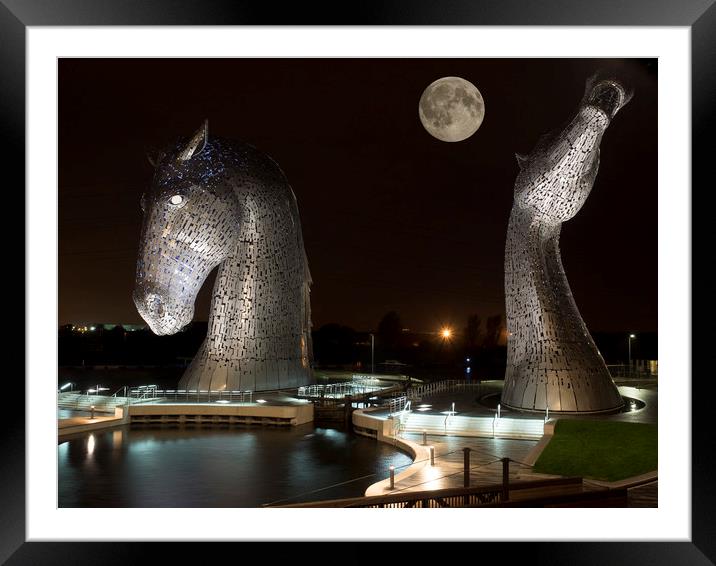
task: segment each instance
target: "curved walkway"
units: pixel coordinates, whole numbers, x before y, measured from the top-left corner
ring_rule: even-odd
[[[506,457],[522,463],[538,441],[427,435],[427,445],[422,444],[423,434],[407,433],[400,435],[393,434],[393,422],[384,416],[370,415],[371,411],[356,410],[353,417],[353,424],[361,429],[371,429],[376,431],[376,440],[395,445],[411,454],[415,461],[403,471],[396,470],[395,479],[395,489],[390,490],[389,477],[370,486],[365,492],[366,496],[381,495],[403,491],[414,491],[431,490],[464,486],[464,455],[463,448],[470,448],[470,481],[472,486],[502,483],[502,465],[499,459]],[[513,462],[510,466],[510,481],[553,478],[558,476],[534,473],[530,466]],[[434,448],[434,466],[430,465],[430,445]]]
[[[419,491],[464,486],[464,448],[470,448],[470,485],[474,486],[500,483],[502,479],[502,465],[499,460],[505,456],[511,459],[509,474],[510,481],[525,481],[558,477],[534,472],[532,466],[542,448],[547,444],[549,436],[539,440],[513,440],[509,439],[427,435],[427,445],[423,446],[423,435],[418,433],[405,433],[398,435],[384,413],[373,414],[369,411],[356,411],[354,415],[358,414],[359,428],[374,428],[376,440],[392,443],[413,455],[414,463],[395,475],[395,488],[390,491],[388,478],[370,486],[364,495],[381,495],[403,491]],[[614,420],[637,422],[658,422],[658,387],[655,380],[643,383],[618,383],[622,395],[642,400],[648,405],[642,410],[599,417]],[[478,402],[478,396],[471,391],[438,394],[417,402],[431,405],[426,414],[440,414],[451,407],[454,401],[456,411],[464,417],[481,416],[495,412]],[[618,483],[625,485],[634,485],[629,490],[629,507],[656,507],[658,486],[656,472],[639,478],[631,478]],[[603,489],[612,485],[586,480],[584,484],[585,489]],[[430,466],[428,446],[433,446],[435,451],[435,466]],[[490,382],[485,389],[499,391],[501,383]],[[510,416],[518,418],[534,418],[534,415],[512,412]],[[577,416],[559,415],[559,418],[581,418]],[[418,456],[422,450],[423,460]]]

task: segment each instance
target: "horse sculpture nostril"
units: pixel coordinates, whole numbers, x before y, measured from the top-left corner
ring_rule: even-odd
[[[624,87],[620,84],[614,81],[603,81],[596,84],[592,89],[589,95],[588,103],[599,108],[605,112],[611,120],[613,117],[626,102],[627,97]]]
[[[150,295],[146,300],[147,311],[151,316],[160,318],[164,316],[165,312],[165,308],[164,304],[162,300],[159,296],[155,295]]]

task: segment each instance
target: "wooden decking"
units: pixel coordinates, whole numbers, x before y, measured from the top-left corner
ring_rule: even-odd
[[[510,482],[514,482],[555,478],[559,476],[535,473],[530,466],[518,464],[523,461],[537,441],[496,439],[467,437],[428,436],[428,444],[435,447],[435,467],[427,466],[403,481],[396,484],[396,490],[406,491],[460,487],[464,486],[464,455],[463,448],[470,447],[470,486],[497,484],[502,482],[502,464],[500,459],[506,457],[511,459],[509,474]],[[416,443],[422,443],[422,434],[406,433],[404,437]]]
[[[654,481],[646,484],[628,489],[628,507],[643,508],[654,508],[658,507],[658,481]]]

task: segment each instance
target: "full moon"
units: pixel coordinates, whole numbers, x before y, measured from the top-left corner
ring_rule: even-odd
[[[419,113],[420,121],[428,132],[437,139],[448,142],[455,142],[467,139],[477,131],[483,120],[485,112],[483,97],[477,88],[470,82],[459,77],[443,77],[430,84],[423,93],[419,102]]]

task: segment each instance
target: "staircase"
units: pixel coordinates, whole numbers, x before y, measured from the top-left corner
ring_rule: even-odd
[[[126,397],[116,397],[100,395],[89,395],[72,392],[58,394],[58,408],[90,412],[93,405],[95,408],[95,412],[114,414],[116,406],[123,406],[129,403],[130,399]]]
[[[475,417],[422,414],[410,412],[406,417],[401,428],[401,432],[421,433],[425,430],[428,434],[437,435],[443,435],[505,438],[510,439],[538,440],[543,436],[544,428],[544,421],[540,418],[536,419],[503,417],[498,419],[491,417]]]

